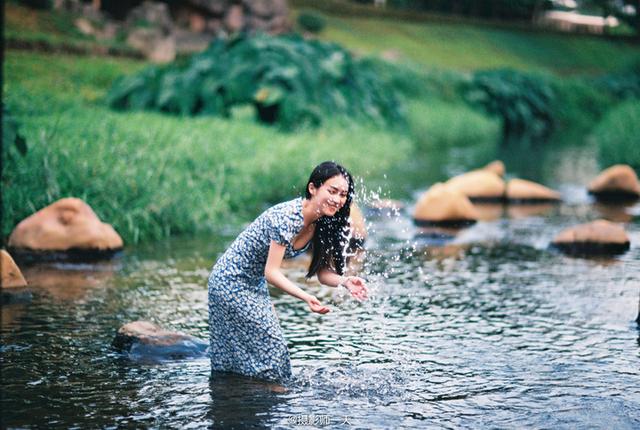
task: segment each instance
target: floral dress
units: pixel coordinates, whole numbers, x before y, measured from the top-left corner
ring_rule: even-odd
[[[271,240],[286,246],[285,258],[293,258],[307,250],[309,243],[299,250],[293,249],[292,240],[303,229],[302,197],[277,205],[265,211],[241,233],[214,265],[208,280],[210,347],[212,371],[226,371],[271,380],[285,380],[291,377],[291,369],[289,355],[285,340],[272,306],[264,273]]]

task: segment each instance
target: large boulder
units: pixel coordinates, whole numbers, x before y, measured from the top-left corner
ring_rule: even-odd
[[[629,238],[623,227],[605,220],[598,220],[568,228],[560,232],[553,240],[552,245],[566,253],[574,255],[610,255],[622,253],[628,250],[630,246]]]
[[[637,176],[634,170],[630,166],[621,164],[609,167],[600,173],[588,186],[588,192],[594,196],[597,200],[606,201],[620,201],[637,200],[640,196],[640,184]]]
[[[504,177],[506,170],[505,166],[503,162],[499,160],[496,160],[491,162],[482,168],[481,170],[486,170],[491,172],[501,177]]]
[[[64,257],[65,255],[74,259],[92,259],[96,257],[100,258],[112,255],[123,248],[123,241],[111,225],[101,222],[90,206],[80,199],[74,198],[63,198],[42,209],[20,222],[10,235],[8,243],[10,249],[15,256],[40,255],[44,257],[48,254],[53,254]]]
[[[504,200],[505,190],[505,184],[502,178],[492,171],[482,169],[469,172],[452,178],[445,183],[450,189],[455,190],[467,196],[471,201],[478,202],[495,202]]]
[[[451,226],[466,225],[474,223],[478,220],[479,216],[476,210],[468,198],[454,187],[450,187],[440,183],[436,183],[426,192],[421,196],[416,204],[413,217],[415,222],[420,225],[432,225]]]
[[[22,273],[9,253],[4,250],[0,250],[0,269],[1,275],[0,284],[0,288],[5,289],[27,286],[27,283]]]
[[[149,60],[156,63],[168,63],[173,61],[176,56],[176,42],[174,34],[165,35],[159,28],[136,28],[129,33],[126,41],[129,46],[139,51]]]
[[[204,355],[208,346],[208,342],[192,336],[177,332],[168,331],[153,323],[146,321],[136,321],[126,324],[119,328],[113,341],[112,346],[119,351],[128,353],[133,356],[148,358],[174,358],[195,357]]]
[[[558,202],[562,199],[560,193],[544,186],[531,181],[520,179],[511,179],[506,186],[506,199],[511,203],[541,203]]]

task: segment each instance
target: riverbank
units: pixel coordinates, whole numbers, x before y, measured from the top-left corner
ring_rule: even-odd
[[[237,109],[231,119],[207,117],[191,118],[144,112],[120,113],[108,109],[102,100],[113,78],[117,75],[134,72],[144,65],[130,60],[93,58],[81,59],[63,56],[10,52],[5,63],[6,99],[28,143],[27,156],[14,156],[15,162],[5,168],[3,182],[5,205],[3,231],[4,238],[20,220],[36,210],[60,198],[70,196],[80,197],[92,206],[100,218],[112,224],[128,243],[162,238],[171,235],[215,230],[224,222],[245,221],[271,203],[300,194],[310,171],[319,162],[328,159],[340,160],[361,178],[381,177],[387,169],[407,159],[413,151],[409,137],[374,126],[335,120],[320,129],[304,129],[294,133],[283,133],[274,128],[256,124],[251,110]]]

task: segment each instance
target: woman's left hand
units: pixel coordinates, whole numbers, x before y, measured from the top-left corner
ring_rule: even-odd
[[[368,297],[368,289],[365,280],[359,277],[355,276],[349,276],[346,281],[344,281],[342,285],[346,287],[354,298],[360,301],[366,300]]]

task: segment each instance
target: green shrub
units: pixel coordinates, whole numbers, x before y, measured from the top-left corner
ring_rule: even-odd
[[[577,78],[558,78],[553,80],[552,86],[556,95],[554,99],[552,109],[556,124],[560,128],[564,129],[571,128],[575,130],[584,130],[583,134],[587,133],[615,103],[614,97],[610,94],[593,85],[593,79]]]
[[[632,98],[640,99],[640,57],[630,63],[620,71],[618,72],[608,74],[596,80],[596,85],[616,98],[620,100],[624,100]]]
[[[313,11],[306,10],[299,13],[297,18],[297,22],[300,27],[304,30],[308,32],[315,33],[320,33],[326,26],[326,18],[322,15],[318,13]]]
[[[622,103],[613,109],[598,123],[593,132],[593,137],[598,144],[599,159],[602,166],[605,167],[615,164],[622,163],[631,165],[636,171],[640,171],[640,146],[639,142],[640,130],[640,105],[636,100]]]
[[[108,96],[108,103],[115,109],[147,109],[182,115],[214,115],[228,117],[234,106],[252,104],[260,121],[266,123],[277,123],[287,130],[302,125],[318,125],[323,118],[342,114],[349,118],[367,119],[379,124],[394,124],[403,119],[401,104],[393,88],[381,80],[369,63],[353,58],[349,52],[335,44],[306,40],[296,35],[276,37],[259,35],[254,37],[241,36],[228,41],[216,40],[202,53],[195,55],[183,65],[178,64],[161,67],[151,67],[140,73],[120,79],[114,84]]]
[[[487,113],[498,116],[502,122],[502,134],[504,142],[523,140],[548,136],[554,127],[555,120],[552,110],[555,95],[552,87],[547,79],[535,75],[531,75],[508,69],[476,72],[465,90],[465,98],[471,105],[482,107]]]

